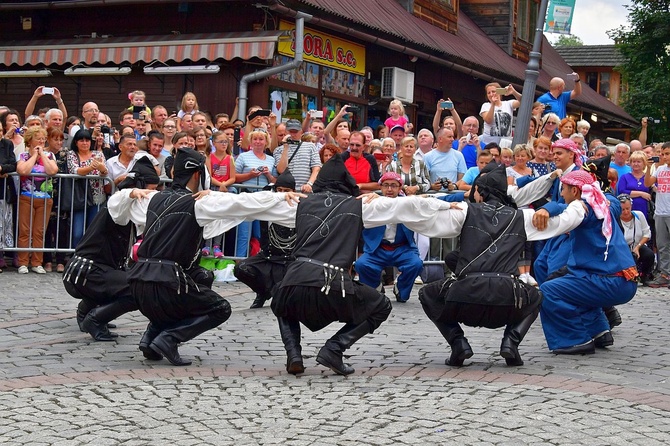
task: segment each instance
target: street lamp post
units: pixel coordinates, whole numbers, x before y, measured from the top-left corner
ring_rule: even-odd
[[[516,122],[513,139],[512,148],[519,144],[527,143],[528,139],[529,124],[531,116],[534,100],[537,81],[539,76],[542,40],[548,0],[541,0],[537,19],[535,36],[532,50],[529,55],[529,59],[527,67],[525,71],[525,78],[522,93],[521,105],[518,112]]]

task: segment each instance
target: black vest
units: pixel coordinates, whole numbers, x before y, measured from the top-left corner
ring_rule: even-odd
[[[149,204],[147,212],[147,220],[142,242],[138,251],[138,258],[169,260],[177,263],[184,269],[189,269],[198,257],[203,230],[197,223],[194,210],[195,202],[191,192],[186,189],[167,189],[153,196]]]
[[[124,226],[117,225],[112,219],[106,207],[103,207],[93,220],[75,249],[75,255],[91,260],[95,263],[106,265],[115,269],[123,269],[129,250],[129,241],[131,230],[131,223]]]
[[[459,277],[466,274],[476,272],[486,272],[507,273],[513,275],[519,274],[517,265],[526,240],[523,213],[511,207],[502,205],[496,201],[487,203],[468,204],[468,212],[461,233],[461,245],[460,254],[455,273]]]
[[[331,283],[333,289],[340,290],[343,284],[347,292],[353,292],[353,288],[348,270],[356,258],[358,242],[363,229],[362,212],[362,202],[348,195],[326,192],[311,194],[301,200],[298,206],[296,218],[296,246],[293,253],[296,261],[291,264],[281,286],[296,285],[322,287],[325,281]],[[332,268],[324,270],[325,263],[339,268],[335,273]]]

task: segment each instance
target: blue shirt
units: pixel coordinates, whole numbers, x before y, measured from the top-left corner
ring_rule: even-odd
[[[462,179],[462,181],[469,185],[472,185],[474,181],[479,174],[480,170],[478,166],[476,166],[468,169]]]
[[[567,105],[571,98],[571,91],[566,91],[561,94],[557,99],[553,97],[550,92],[545,93],[536,100],[546,105],[550,105],[550,109],[545,108],[544,114],[550,113],[554,113],[561,119],[565,118],[567,114]]]
[[[472,144],[467,144],[463,149],[461,153],[463,154],[467,168],[475,167],[477,165],[477,161],[478,151],[476,146]],[[452,144],[452,149],[458,150],[459,142],[460,141],[456,140]],[[483,142],[480,142],[480,150],[484,149],[485,145]]]
[[[435,149],[424,156],[424,163],[429,172],[431,183],[435,183],[438,178],[446,178],[455,183],[458,179],[458,174],[465,174],[467,170],[466,162],[462,153],[457,150],[451,149],[445,153]]]

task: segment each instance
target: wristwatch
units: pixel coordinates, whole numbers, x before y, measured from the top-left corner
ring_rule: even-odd
[[[310,181],[309,181],[305,183],[311,187],[313,186],[313,183]]]

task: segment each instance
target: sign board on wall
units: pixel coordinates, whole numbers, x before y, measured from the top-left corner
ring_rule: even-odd
[[[304,29],[304,60],[310,62],[364,76],[365,74],[365,47],[361,45],[307,28]],[[283,55],[295,57],[295,25],[285,21],[280,21],[280,30],[289,30],[293,39],[284,41],[280,39],[278,46],[278,52]]]

